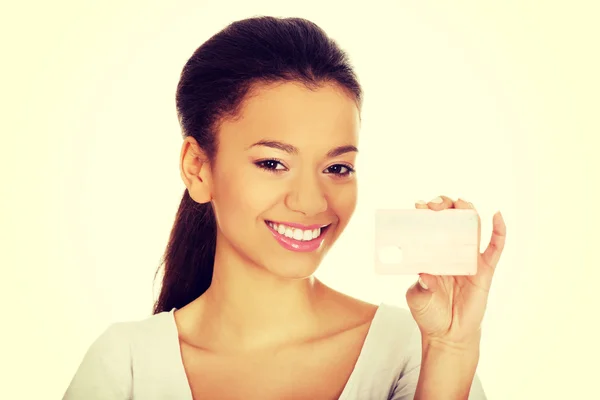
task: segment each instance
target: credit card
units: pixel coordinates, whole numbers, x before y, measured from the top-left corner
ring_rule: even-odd
[[[478,227],[477,211],[473,209],[449,209],[438,211],[427,209],[380,209],[375,211],[375,271],[379,274],[389,274],[393,275],[425,273],[435,275],[474,275],[477,271],[477,263],[479,252],[477,241]]]

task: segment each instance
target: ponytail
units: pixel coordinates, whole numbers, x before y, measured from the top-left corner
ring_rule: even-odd
[[[212,280],[216,243],[216,222],[211,203],[198,204],[191,198],[186,188],[182,198],[164,255],[164,272],[160,294],[154,306],[153,314],[157,314],[164,311],[170,311],[174,308],[180,309],[204,293],[210,285]]]

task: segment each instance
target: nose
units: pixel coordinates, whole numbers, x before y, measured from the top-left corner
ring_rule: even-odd
[[[299,212],[307,216],[314,216],[327,210],[328,204],[322,185],[323,183],[319,182],[318,178],[313,175],[305,174],[291,182],[291,187],[286,197],[286,206],[293,211]]]

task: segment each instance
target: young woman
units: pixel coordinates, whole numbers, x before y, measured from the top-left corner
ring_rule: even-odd
[[[64,399],[181,399],[343,399],[347,400],[392,399],[485,399],[483,391],[475,373],[479,355],[480,329],[494,270],[504,246],[505,226],[500,214],[494,215],[491,245],[479,257],[478,274],[470,277],[422,276],[406,293],[410,312],[384,304],[373,305],[336,292],[312,276],[319,264],[349,222],[355,208],[357,192],[355,168],[362,99],[360,87],[344,52],[316,25],[303,19],[261,17],[234,22],[198,48],[184,67],[175,97],[184,139],[180,158],[181,176],[186,188],[165,254],[163,287],[151,318],[111,325],[91,346],[65,394]],[[416,208],[472,208],[471,203],[442,196],[428,203],[417,201]]]

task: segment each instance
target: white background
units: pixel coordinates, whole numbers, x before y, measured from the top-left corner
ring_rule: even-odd
[[[174,92],[182,66],[200,44],[232,21],[256,15],[299,16],[315,21],[349,53],[365,92],[359,173],[359,207],[350,227],[317,273],[326,283],[370,302],[385,301],[405,306],[404,293],[415,277],[385,277],[374,274],[372,262],[372,212],[379,207],[412,208],[415,200],[428,200],[441,194],[473,201],[482,216],[483,244],[489,240],[492,213],[501,209],[508,227],[508,242],[494,281],[485,321],[479,374],[490,400],[590,398],[597,392],[598,328],[598,174],[599,94],[598,10],[581,2],[535,1],[476,2],[408,1],[323,2],[237,1],[113,1],[93,2],[63,1],[12,4],[1,13],[0,34],[2,42],[0,176],[0,253],[2,257],[0,399],[60,399],[89,345],[111,322],[148,317],[159,282],[152,284],[184,187],[177,172],[181,139],[175,113]]]

